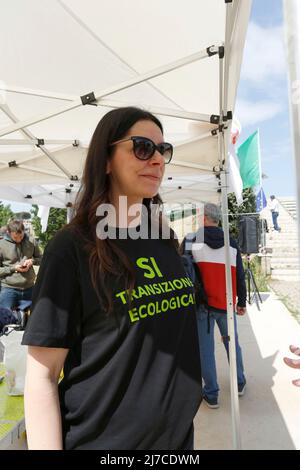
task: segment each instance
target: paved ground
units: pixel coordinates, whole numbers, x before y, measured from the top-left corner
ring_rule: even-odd
[[[300,281],[287,281],[271,280],[267,283],[269,283],[270,287],[275,291],[278,296],[295,317],[300,324]]]
[[[300,449],[300,389],[291,384],[292,380],[300,377],[300,370],[292,370],[284,364],[282,359],[285,355],[293,357],[288,348],[290,344],[300,344],[300,326],[276,295],[272,293],[263,294],[264,303],[260,312],[255,306],[251,306],[247,316],[238,318],[238,330],[243,352],[243,356],[247,381],[247,387],[245,395],[239,399],[240,409],[242,448],[251,450],[258,449]],[[220,390],[220,408],[216,410],[209,409],[203,402],[195,419],[195,441],[196,449],[232,449],[231,407],[230,402],[229,370],[224,349],[220,339],[220,335],[216,332],[216,353]]]

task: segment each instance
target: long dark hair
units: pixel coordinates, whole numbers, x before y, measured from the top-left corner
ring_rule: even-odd
[[[89,264],[92,283],[99,299],[108,313],[112,313],[113,307],[112,286],[111,277],[125,281],[125,287],[129,292],[133,289],[135,280],[134,268],[128,257],[113,240],[107,239],[103,240],[98,238],[96,232],[96,226],[100,219],[96,214],[98,206],[105,203],[110,203],[109,196],[109,178],[106,173],[107,163],[112,156],[113,148],[109,144],[123,138],[136,122],[144,120],[154,122],[163,133],[163,126],[158,119],[149,112],[135,107],[125,107],[110,111],[99,122],[92,137],[86,159],[81,185],[75,205],[75,216],[69,225],[76,230],[84,241],[84,245],[89,257]],[[151,199],[144,199],[143,203],[148,209],[153,202],[159,206],[163,203],[158,194]],[[172,238],[172,242],[176,247],[176,240]],[[161,227],[161,217],[159,223]]]

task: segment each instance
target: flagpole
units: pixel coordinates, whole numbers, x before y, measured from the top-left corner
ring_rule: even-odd
[[[260,132],[259,127],[257,131],[258,133],[258,150],[259,168],[259,175],[260,193],[260,211],[258,212],[261,212],[263,208],[262,187],[262,171],[261,156],[260,137]]]

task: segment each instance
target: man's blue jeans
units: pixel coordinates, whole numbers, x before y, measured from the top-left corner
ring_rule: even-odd
[[[24,290],[15,288],[2,287],[0,294],[0,306],[3,307],[11,309],[12,308],[18,306],[20,300],[31,300],[32,298],[33,287]]]
[[[214,328],[216,322],[223,338],[228,336],[227,319],[227,315],[210,308],[209,313],[210,332],[208,334],[208,316],[207,309],[200,307],[197,312],[197,320],[199,340],[202,377],[204,382],[203,395],[207,396],[210,399],[217,398],[219,390],[217,379],[215,356],[214,337]],[[235,326],[236,354],[237,364],[237,380],[239,385],[241,386],[246,383],[243,364],[241,349],[238,342],[236,319],[236,315],[234,316]],[[223,343],[225,347],[228,359],[229,361],[229,350],[228,341],[223,339]]]
[[[273,211],[272,214],[272,218],[274,229],[274,230],[279,231],[280,231],[280,227],[278,225],[277,221],[279,214],[279,212]]]

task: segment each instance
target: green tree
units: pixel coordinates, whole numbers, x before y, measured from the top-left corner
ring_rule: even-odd
[[[243,189],[243,205],[238,206],[236,198],[234,193],[230,193],[228,197],[228,208],[229,216],[230,232],[234,239],[238,239],[238,227],[239,215],[245,213],[256,213],[256,198],[254,193],[251,188]]]
[[[38,217],[38,205],[32,205],[32,211],[31,209],[32,219],[32,224],[35,233],[35,237],[39,239],[41,247],[44,248],[47,244],[50,239],[55,235],[55,233],[67,223],[67,209],[54,208],[50,208],[50,211],[48,221],[47,230],[44,232],[42,232],[41,221],[40,217]]]
[[[0,227],[1,227],[5,226],[8,222],[14,215],[13,211],[11,209],[10,205],[3,205],[2,201],[0,201]]]

